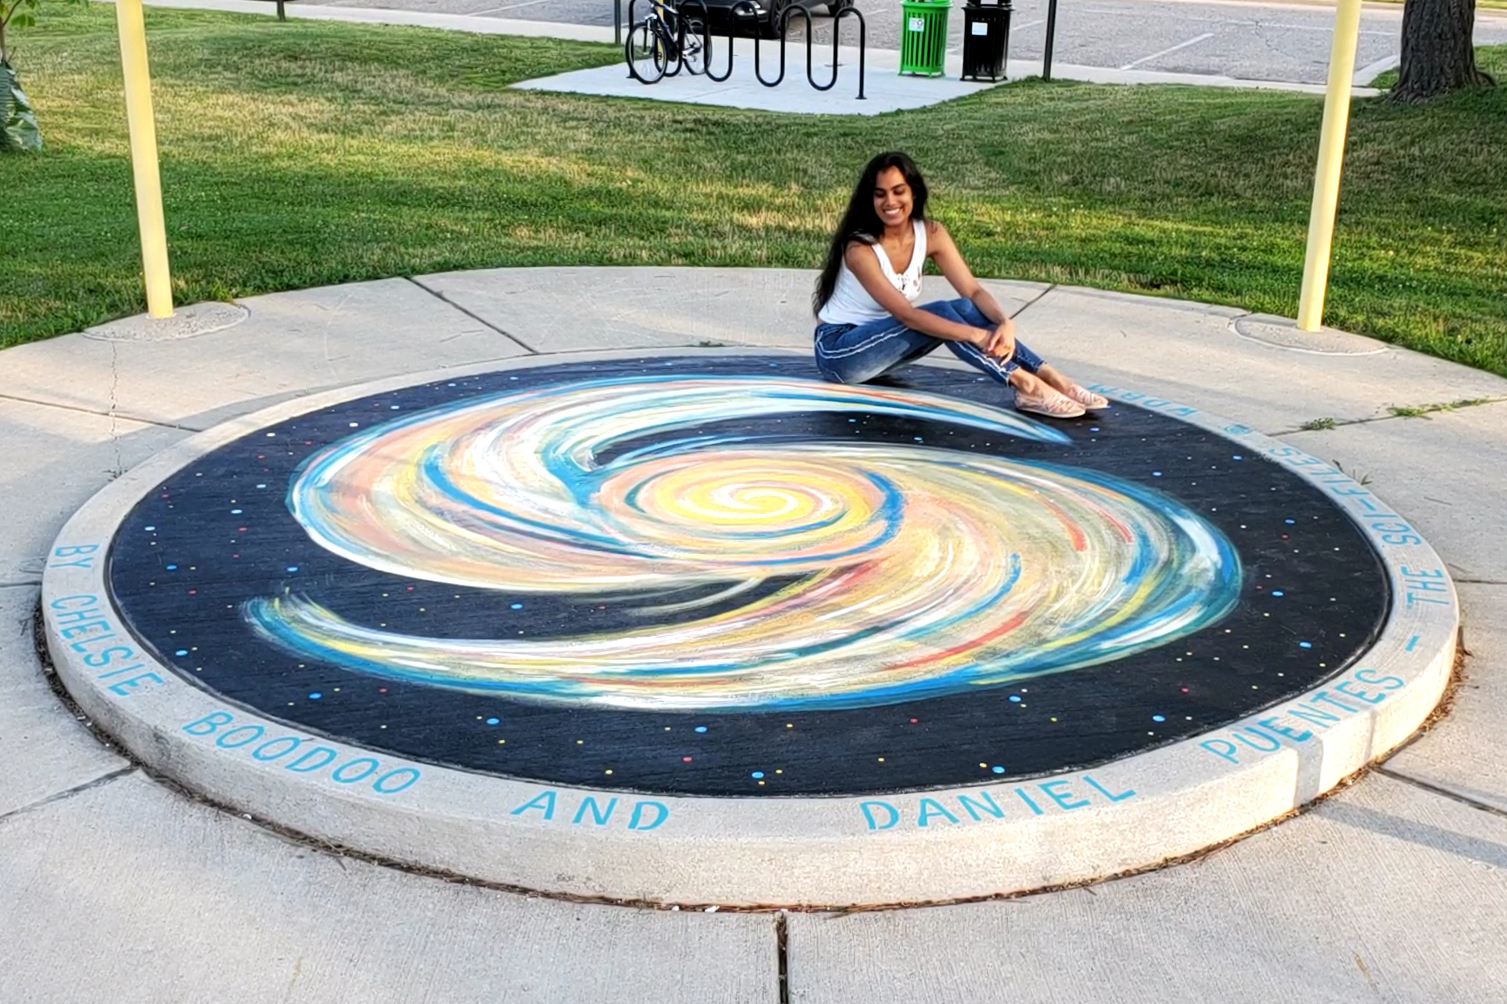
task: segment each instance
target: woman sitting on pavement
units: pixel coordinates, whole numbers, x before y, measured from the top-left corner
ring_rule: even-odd
[[[1107,400],[1073,382],[1015,339],[1013,322],[990,293],[974,278],[944,226],[925,217],[928,189],[915,163],[904,153],[890,152],[877,155],[865,168],[832,240],[814,295],[816,364],[825,380],[841,383],[862,383],[922,357],[944,344],[959,358],[1013,389],[1016,409],[1057,418],[1073,418],[1108,406]],[[961,298],[919,305],[922,265],[929,256]]]

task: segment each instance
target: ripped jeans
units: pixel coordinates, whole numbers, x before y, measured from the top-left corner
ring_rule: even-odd
[[[1018,340],[1013,355],[1007,363],[991,357],[972,344],[939,338],[909,328],[889,316],[860,324],[819,324],[815,331],[815,360],[822,377],[829,381],[847,384],[863,383],[902,365],[916,360],[944,345],[958,357],[1001,383],[1008,383],[1009,376],[1018,368],[1034,374],[1044,364],[1043,360]],[[997,327],[966,297],[920,305],[920,309],[955,322],[991,330]]]

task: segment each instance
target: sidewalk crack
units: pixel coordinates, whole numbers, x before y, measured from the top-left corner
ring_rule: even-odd
[[[777,958],[778,999],[779,1004],[789,1004],[791,998],[789,980],[788,925],[788,918],[786,912],[782,910],[775,915],[775,927]]]
[[[442,292],[429,287],[416,278],[408,275],[407,280],[426,292],[474,320],[518,345],[526,351],[532,354],[539,354],[539,350],[523,342],[520,338],[501,328],[451,299]]]
[[[1274,437],[1305,432],[1321,432],[1354,425],[1367,424],[1398,419],[1428,419],[1431,414],[1452,412],[1469,408],[1507,402],[1507,398],[1495,397],[1484,398],[1461,399],[1447,403],[1439,403],[1416,406],[1388,406],[1387,413],[1357,419],[1341,420],[1330,417],[1323,417],[1311,420],[1295,428],[1268,433]]]
[[[1383,766],[1372,766],[1374,772],[1457,802],[1486,813],[1507,818],[1507,810],[1480,801],[1457,793],[1441,786],[1420,780],[1401,773],[1394,769]]]
[[[1020,309],[1010,316],[1012,319],[1017,318],[1028,309],[1036,304],[1044,297],[1058,288],[1059,284],[1054,282],[1050,284],[1037,295],[1022,306]]]
[[[78,785],[50,795],[7,812],[0,814],[0,825],[15,817],[73,797],[84,792],[107,785],[122,777],[135,772],[138,768],[134,765],[127,765]]]
[[[0,399],[43,407],[52,408],[101,417],[109,417],[112,422],[112,437],[115,419],[119,419],[144,425],[195,433],[203,430],[177,423],[145,418],[116,411],[113,401],[109,410],[103,411],[96,409],[9,394],[0,393]]]
[[[124,473],[123,459],[117,422],[118,407],[119,361],[119,343],[110,341],[111,361],[111,380],[109,392],[109,409],[108,413],[110,421],[109,434],[115,461],[110,473],[112,478],[117,478]]]

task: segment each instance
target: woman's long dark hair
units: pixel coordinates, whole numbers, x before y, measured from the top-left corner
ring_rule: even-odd
[[[832,296],[848,245],[855,239],[873,245],[884,230],[874,206],[874,194],[879,174],[890,168],[899,169],[911,190],[913,202],[911,217],[915,220],[924,220],[928,189],[919,169],[907,154],[897,151],[888,151],[875,156],[866,166],[851,196],[846,211],[834,233],[812,298],[813,312],[819,312]]]

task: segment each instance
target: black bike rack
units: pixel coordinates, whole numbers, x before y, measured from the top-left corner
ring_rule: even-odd
[[[747,0],[741,0],[729,9],[729,22],[727,69],[721,76],[715,74],[712,69],[711,48],[711,37],[723,37],[719,35],[714,36],[709,32],[710,20],[710,12],[704,0],[682,0],[678,8],[681,12],[681,25],[691,16],[689,12],[692,8],[699,8],[704,15],[701,19],[703,46],[704,73],[707,78],[715,82],[723,82],[731,77],[733,65],[732,27],[731,20],[739,9],[746,6],[753,10],[753,5]]]
[[[860,33],[859,56],[859,71],[860,77],[858,99],[865,99],[864,90],[866,71],[866,23],[860,11],[852,6],[841,8],[833,18],[833,59],[831,80],[825,84],[818,84],[813,75],[813,25],[808,8],[798,5],[793,5],[786,8],[782,15],[780,30],[781,42],[781,77],[783,77],[785,35],[791,15],[797,13],[804,17],[806,24],[805,34],[808,81],[814,89],[825,92],[836,86],[839,70],[839,45],[840,25],[843,18],[850,15],[858,18]],[[757,74],[758,56],[756,48],[755,61]]]
[[[823,84],[815,80],[813,56],[814,26],[809,10],[801,4],[793,4],[782,10],[777,24],[779,40],[779,74],[772,80],[765,79],[762,73],[762,39],[754,32],[754,70],[757,81],[767,87],[774,87],[783,82],[786,70],[786,45],[788,28],[793,15],[800,14],[806,21],[805,45],[808,83],[815,89],[824,92],[834,88],[839,77],[840,25],[844,17],[854,16],[859,22],[859,77],[858,100],[865,100],[866,58],[866,22],[861,12],[852,6],[841,8],[833,18],[833,58],[831,79]],[[686,22],[694,9],[701,9],[704,74],[714,82],[725,82],[733,73],[735,24],[741,15],[756,24],[759,12],[752,0],[738,0],[728,10],[728,25],[726,35],[710,32],[710,11],[704,0],[683,0],[678,6],[679,34],[683,40]],[[712,37],[727,38],[726,69],[719,75],[713,70],[711,56]],[[674,71],[667,69],[664,76],[675,76],[683,67],[683,46],[678,46]],[[633,17],[634,7],[638,0],[628,0],[628,24],[637,24]],[[635,76],[630,65],[630,76]]]

